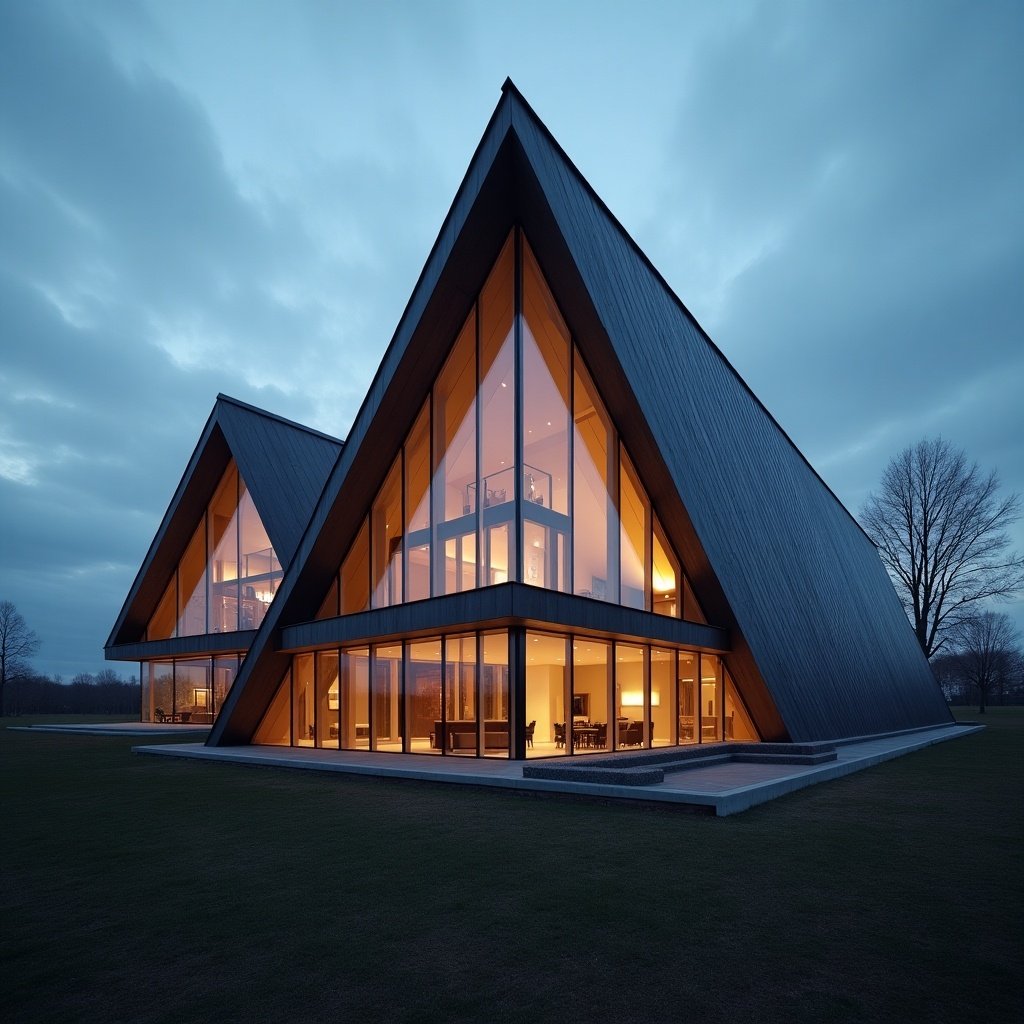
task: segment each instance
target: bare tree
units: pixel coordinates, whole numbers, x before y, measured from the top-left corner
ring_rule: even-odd
[[[985,713],[987,697],[996,684],[1004,685],[1020,652],[1017,647],[1017,633],[1009,617],[1004,614],[986,611],[962,624],[960,631],[960,662],[965,680],[979,691],[979,713]]]
[[[909,446],[887,465],[879,492],[870,494],[860,518],[895,582],[924,654],[930,658],[950,643],[960,626],[977,613],[978,602],[1009,598],[1024,586],[1024,555],[1008,550],[1010,542],[1005,530],[1020,517],[1021,505],[1019,495],[998,496],[999,480],[994,471],[984,475],[975,462],[969,465],[965,453],[938,437]]]
[[[31,657],[38,649],[40,642],[35,632],[30,629],[12,601],[0,601],[0,716],[4,715],[4,698],[7,682],[24,667],[25,660]]]

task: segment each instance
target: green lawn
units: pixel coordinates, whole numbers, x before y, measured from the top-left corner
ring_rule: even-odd
[[[942,745],[725,819],[449,787],[147,758],[129,754],[132,739],[0,731],[0,805],[3,809],[0,1020],[32,1021],[610,1021],[1015,1021],[1021,1019],[1024,796],[1024,709],[985,714],[986,733]]]

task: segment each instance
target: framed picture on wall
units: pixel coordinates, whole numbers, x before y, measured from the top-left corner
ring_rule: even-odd
[[[573,715],[574,719],[581,716],[589,720],[589,694],[578,694],[573,696]]]

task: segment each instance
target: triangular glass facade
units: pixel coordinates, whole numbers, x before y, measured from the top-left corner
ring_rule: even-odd
[[[232,458],[224,473],[182,556],[146,629],[145,639],[150,640],[257,629],[262,620],[282,578],[282,568],[247,487]]]
[[[523,233],[517,228],[508,237],[400,451],[396,456],[317,617],[330,617],[465,591],[510,580],[694,621],[705,622],[671,546]]]

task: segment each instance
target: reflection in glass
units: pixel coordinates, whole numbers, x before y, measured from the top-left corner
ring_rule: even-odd
[[[174,679],[172,662],[151,662],[143,666],[143,692],[142,721],[159,722],[173,718],[174,708]]]
[[[569,444],[569,369],[571,344],[568,330],[525,238],[523,244],[523,379],[530,384],[524,387],[522,416],[524,435],[524,480],[528,474],[534,478],[531,486],[524,490],[524,502],[530,502],[568,516]]]
[[[476,709],[477,644],[475,635],[448,637],[445,642],[445,695],[446,749],[450,754],[475,755],[478,749],[478,727]]]
[[[281,577],[281,567],[235,463],[231,459],[209,504],[205,510],[146,630],[146,639],[165,639],[171,637],[254,629],[258,627],[275,593]]]
[[[339,747],[339,723],[340,701],[338,670],[338,651],[321,651],[316,653],[316,706],[315,717],[317,746],[335,748]]]
[[[484,585],[490,585],[508,582],[511,565],[511,556],[510,535],[511,523],[507,522],[486,529],[484,534],[486,546],[484,558],[486,569]]]
[[[403,443],[404,471],[397,459],[371,510],[372,542],[359,536],[346,558],[347,576],[359,579],[358,594],[342,580],[342,615],[364,609],[362,575],[372,554],[373,607],[381,607],[505,583],[516,578],[527,584],[674,616],[699,614],[680,565],[586,367],[526,238],[519,232],[521,296],[520,330],[516,330],[516,232],[510,233]],[[517,423],[521,433],[522,465],[517,466]],[[329,594],[317,617],[329,615]],[[517,382],[517,334],[520,344]]]
[[[220,711],[237,674],[239,661],[237,656],[215,657],[213,663],[213,689],[212,698],[213,704],[209,711],[209,717],[201,716],[196,720],[212,722]]]
[[[621,559],[621,605],[642,609],[647,608],[647,555],[646,548],[650,516],[650,506],[631,461],[621,448],[620,473]]]
[[[372,607],[379,608],[402,603],[402,497],[401,456],[394,463],[373,504],[371,515],[371,548],[373,589],[372,596]]]
[[[241,601],[239,628],[246,630],[257,629],[261,623],[281,581],[282,568],[243,479],[239,478],[239,554]]]
[[[693,652],[679,651],[677,675],[678,681],[678,736],[680,744],[699,743],[697,679],[698,663],[699,656]]]
[[[399,721],[402,666],[402,645],[375,645],[373,651],[371,731],[372,749],[397,752],[402,752],[402,741]]]
[[[210,554],[210,593],[209,632],[214,633],[238,630],[239,606],[238,559],[238,473],[233,461],[225,473],[210,504],[207,517],[208,547]]]
[[[574,363],[574,470],[573,491],[574,591],[577,595],[613,602],[618,602],[618,522],[614,490],[616,445],[610,419],[577,351]]]
[[[370,591],[369,522],[365,519],[342,565],[340,576],[341,600],[341,614],[346,615],[366,611],[370,605]]]
[[[368,647],[343,650],[340,659],[341,733],[342,749],[370,749],[369,656]]]
[[[430,443],[430,404],[428,400],[424,405],[407,439],[405,449],[406,566],[405,575],[405,600],[412,601],[430,598],[430,465],[429,461]]]
[[[481,638],[482,651],[481,712],[484,719],[484,756],[509,758],[511,737],[509,711],[508,632],[504,632],[484,634]]]
[[[178,572],[178,610],[177,635],[181,636],[202,634],[206,632],[206,573],[205,520],[200,522],[180,562]]]
[[[174,666],[175,698],[174,712],[175,720],[184,723],[191,723],[194,717],[207,715],[212,701],[211,671],[212,663],[209,658],[176,660]]]
[[[296,746],[313,746],[315,741],[314,663],[313,654],[301,654],[294,657],[292,666],[293,686],[293,712],[292,733]]]
[[[700,694],[701,742],[716,742],[722,740],[722,702],[723,680],[721,659],[713,655],[700,655]]]
[[[433,486],[435,543],[445,556],[439,567],[440,578],[435,581],[434,593],[447,594],[473,588],[476,584],[476,400],[475,315],[471,312],[442,370],[434,389],[434,453]]]
[[[514,519],[515,483],[515,341],[513,325],[514,293],[514,236],[510,234],[480,296],[480,500],[483,536],[495,529],[503,536],[503,544],[484,548],[482,582],[506,582],[515,556],[508,546],[510,537],[507,527]]]
[[[406,644],[406,716],[407,750],[411,752],[441,754],[444,747],[441,717],[441,640],[435,639]]]

